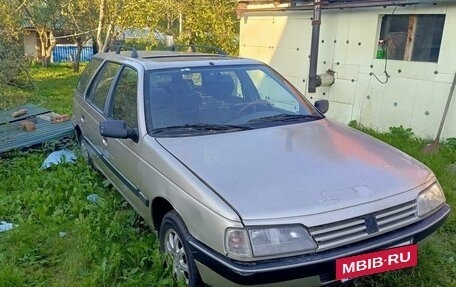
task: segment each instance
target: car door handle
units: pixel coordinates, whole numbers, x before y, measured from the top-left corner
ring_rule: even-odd
[[[102,141],[103,144],[106,148],[108,146],[108,142],[106,138],[103,138]]]

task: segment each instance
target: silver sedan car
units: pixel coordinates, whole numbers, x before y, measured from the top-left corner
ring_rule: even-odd
[[[321,100],[312,104],[294,87],[270,67],[258,61],[219,54],[189,53],[167,51],[133,52],[109,52],[97,54],[86,68],[75,90],[73,118],[83,154],[94,167],[100,170],[158,234],[162,251],[166,256],[176,278],[189,286],[322,286],[345,281],[364,275],[410,267],[417,264],[417,243],[441,226],[451,212],[440,186],[432,171],[409,156],[371,137],[325,117],[329,102]]]

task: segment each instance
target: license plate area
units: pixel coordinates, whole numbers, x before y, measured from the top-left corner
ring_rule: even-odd
[[[342,281],[366,275],[401,269],[416,266],[417,264],[417,244],[401,246],[403,243],[398,245],[400,247],[395,247],[380,251],[342,258],[336,260],[336,279]]]

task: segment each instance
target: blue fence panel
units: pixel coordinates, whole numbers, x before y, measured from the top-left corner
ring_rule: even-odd
[[[75,57],[77,50],[77,49],[76,45],[56,45],[53,50],[52,57],[54,63],[68,62],[72,62]],[[82,50],[81,57],[81,62],[87,62],[91,60],[93,55],[93,47],[91,46],[84,46]]]

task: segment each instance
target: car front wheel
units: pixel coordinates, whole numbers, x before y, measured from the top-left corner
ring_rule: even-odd
[[[159,234],[161,252],[164,254],[167,264],[172,265],[173,276],[179,281],[183,281],[187,287],[194,287],[201,286],[201,279],[198,273],[195,262],[186,239],[189,235],[188,231],[181,217],[174,211],[170,211],[164,217],[161,224]]]

